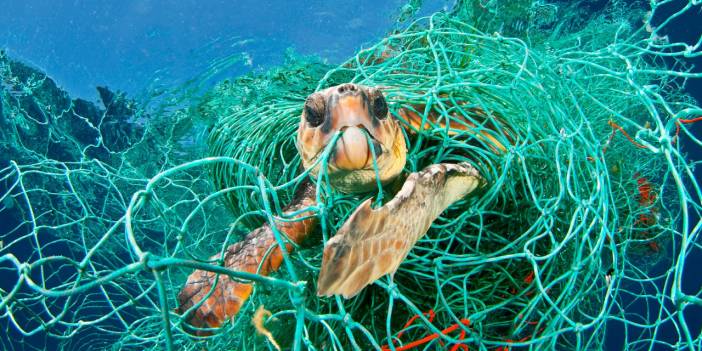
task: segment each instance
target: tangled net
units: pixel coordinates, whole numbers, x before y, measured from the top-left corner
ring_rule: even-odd
[[[66,96],[47,76],[1,56],[0,150],[12,159],[0,174],[5,189],[0,194],[0,215],[11,218],[1,232],[0,326],[26,343],[2,340],[4,349],[39,349],[58,343],[67,350],[85,347],[123,349],[273,349],[273,339],[285,349],[341,350],[346,349],[600,349],[615,336],[617,349],[702,348],[700,325],[692,317],[702,308],[702,286],[687,283],[684,276],[700,253],[700,189],[692,170],[697,163],[683,154],[682,141],[698,148],[702,142],[688,131],[691,124],[701,119],[702,109],[683,90],[688,79],[701,78],[702,74],[682,60],[702,56],[701,44],[672,43],[661,33],[678,15],[701,10],[694,0],[661,21],[657,16],[670,4],[655,4],[651,12],[615,2],[604,13],[590,15],[573,5],[518,2],[502,3],[458,2],[452,11],[419,19],[335,68],[313,59],[297,58],[274,70],[220,83],[196,103],[177,94],[163,95],[142,106],[102,88],[102,107]],[[506,122],[513,135],[496,134],[509,149],[496,153],[480,141],[452,135],[437,124],[409,139],[407,171],[417,171],[432,163],[468,161],[475,165],[490,184],[483,194],[448,208],[411,252],[392,280],[386,276],[352,299],[320,298],[314,294],[323,246],[362,200],[383,195],[383,190],[364,196],[337,194],[320,176],[320,204],[312,209],[321,222],[319,233],[286,256],[282,270],[270,277],[234,271],[208,259],[265,222],[284,217],[281,210],[304,177],[295,147],[295,131],[305,97],[316,90],[346,82],[383,87],[394,115],[402,107],[445,120],[475,120],[478,109]],[[240,312],[214,335],[196,337],[187,332],[184,316],[175,313],[176,296],[192,269],[209,270],[255,283],[254,292]],[[255,335],[252,318],[258,330],[269,329],[269,337]],[[272,314],[263,319],[262,306]]]

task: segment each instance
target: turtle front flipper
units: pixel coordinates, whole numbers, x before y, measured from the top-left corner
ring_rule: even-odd
[[[188,313],[186,319],[191,326],[199,328],[217,328],[236,315],[253,290],[253,284],[232,279],[228,276],[202,270],[197,270],[189,276],[183,288],[178,295],[179,306],[177,313]],[[223,266],[233,270],[266,275],[278,270],[283,260],[282,252],[277,243],[270,225],[267,223],[248,234],[243,241],[230,245],[224,253]],[[294,221],[281,221],[275,223],[279,232],[284,233],[289,239],[297,244],[301,243],[316,227],[317,219],[311,212],[303,212],[296,215]],[[295,194],[292,201],[283,209],[286,214],[302,210],[315,204],[315,185],[306,181]],[[286,244],[286,252],[291,252],[292,244]],[[216,255],[210,260],[217,260],[222,256]],[[203,335],[210,334],[205,332],[197,332],[196,334]],[[200,306],[190,311],[196,305]]]
[[[321,296],[342,295],[346,298],[354,297],[361,289],[386,274],[393,274],[414,245],[427,231],[434,220],[451,204],[471,193],[484,184],[484,180],[473,166],[467,163],[458,164],[438,164],[429,166],[420,172],[410,174],[402,188],[393,199],[378,209],[372,209],[370,199],[359,206],[325,247],[318,281],[317,294]]]

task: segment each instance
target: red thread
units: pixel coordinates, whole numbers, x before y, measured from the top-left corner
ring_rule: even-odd
[[[531,284],[533,281],[535,274],[532,270],[527,277],[523,280],[526,284]]]
[[[409,326],[413,324],[414,321],[418,318],[419,318],[419,315],[415,315],[409,319],[400,332],[399,332],[397,337],[401,339],[401,337]],[[423,315],[429,314],[429,322],[432,322],[435,316],[433,309],[431,309],[427,312],[423,313]]]
[[[689,124],[697,122],[702,121],[702,116],[700,116],[695,118],[689,119],[678,119],[676,122],[676,131],[674,139],[673,138],[674,142],[678,142],[677,141],[680,130],[680,125],[681,123],[685,124]]]
[[[456,344],[449,350],[452,351],[456,351],[460,348],[462,348],[463,351],[469,351],[469,349],[467,345],[463,344]],[[463,340],[464,339],[466,334],[465,330],[461,330],[461,332],[458,339],[461,340]]]
[[[649,241],[648,244],[651,250],[657,253],[660,251],[660,247],[657,242],[653,241]]]
[[[613,138],[616,133],[616,131],[620,131],[635,147],[640,148],[645,148],[647,147],[643,145],[638,143],[620,126],[613,121],[611,120],[607,123],[613,128],[612,133],[609,138],[602,151],[605,152],[609,144]]]
[[[643,214],[639,214],[639,215],[638,219],[632,224],[635,226],[639,224],[649,227],[655,225],[656,223],[655,219],[653,217]]]
[[[402,346],[396,348],[396,351],[402,351],[409,350],[418,346],[422,345],[439,337],[439,333],[434,333],[429,335],[428,335],[421,339],[414,341]],[[462,323],[457,323],[441,331],[441,334],[445,335],[454,331],[459,328],[460,324],[467,326],[471,325],[470,324],[470,320],[466,319],[461,319],[460,322]],[[384,345],[381,349],[384,351],[388,351],[391,350],[388,345]],[[462,337],[465,337],[464,333],[462,333]],[[463,350],[467,350],[467,346],[466,348]]]
[[[641,206],[647,206],[652,205],[656,201],[657,195],[652,191],[653,187],[646,177],[639,177],[637,180],[639,196],[639,202]],[[637,176],[637,174],[634,175]]]
[[[613,129],[611,134],[602,150],[604,153],[617,131],[621,132],[635,147],[640,148],[645,148],[647,147],[637,142],[620,126],[611,120],[607,122]],[[673,143],[677,142],[680,131],[680,124],[690,124],[702,121],[702,116],[701,116],[690,119],[686,119],[680,118],[676,120],[676,130],[675,135],[673,139]],[[594,160],[591,156],[587,156],[589,161],[593,161]]]

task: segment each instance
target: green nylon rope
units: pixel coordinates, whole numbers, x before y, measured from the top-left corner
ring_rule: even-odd
[[[572,7],[525,1],[484,3],[465,1],[447,13],[438,13],[407,25],[338,66],[300,57],[267,72],[220,83],[201,98],[162,97],[136,111],[130,129],[114,131],[77,116],[80,106],[44,96],[46,77],[21,78],[20,66],[3,56],[0,71],[3,79],[0,146],[13,161],[1,173],[0,213],[19,220],[0,234],[0,273],[10,281],[0,286],[0,326],[26,337],[43,335],[69,349],[84,346],[119,349],[273,349],[249,324],[260,304],[273,313],[265,325],[283,348],[316,350],[401,349],[417,340],[417,349],[602,349],[609,326],[622,326],[627,349],[702,347],[700,328],[688,319],[702,306],[702,288],[686,284],[684,277],[694,269],[685,258],[700,254],[700,187],[692,172],[697,163],[686,155],[681,145],[702,146],[689,128],[702,109],[681,91],[686,80],[702,78],[702,73],[682,63],[682,57],[702,57],[701,47],[671,42],[662,36],[669,21],[652,23],[646,11],[614,2],[604,14],[588,15]],[[344,195],[333,190],[324,171],[318,178],[317,205],[309,209],[321,220],[319,230],[287,256],[279,272],[268,277],[230,270],[208,259],[265,222],[292,218],[281,213],[297,185],[309,175],[301,169],[294,139],[303,102],[311,92],[346,82],[382,87],[394,116],[404,125],[409,147],[405,172],[414,172],[436,162],[469,162],[476,166],[489,185],[477,195],[460,201],[443,213],[405,260],[392,280],[385,276],[351,300],[316,297],[315,290],[323,246],[358,205],[369,197],[391,199],[390,187],[361,195]],[[192,269],[203,269],[256,283],[254,292],[237,316],[210,337],[195,337],[184,331],[184,317],[174,312],[178,293]],[[474,133],[450,133],[444,122],[417,133],[397,114],[400,107],[413,109],[426,120],[430,112],[453,124],[467,120],[508,148],[498,153]],[[700,5],[691,1],[679,13],[699,11]],[[279,245],[288,239],[275,230]],[[330,147],[320,161],[324,170]],[[4,341],[6,349],[22,349]]]

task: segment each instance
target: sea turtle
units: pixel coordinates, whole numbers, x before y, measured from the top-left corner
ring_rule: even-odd
[[[321,296],[341,295],[348,299],[385,274],[393,274],[415,244],[427,231],[432,223],[448,206],[487,184],[473,165],[464,162],[453,164],[445,163],[431,165],[419,172],[409,174],[401,188],[392,199],[379,208],[371,208],[371,198],[360,205],[325,246],[317,286],[317,294]],[[331,186],[343,193],[371,192],[379,183],[388,184],[401,178],[407,155],[407,136],[439,121],[434,114],[425,119],[411,109],[399,109],[404,125],[389,113],[388,104],[380,88],[347,83],[313,93],[306,99],[297,133],[297,147],[304,167],[315,179],[319,173],[321,162],[317,162],[337,131],[341,133],[328,160],[328,175]],[[188,322],[197,327],[217,327],[237,313],[252,291],[252,285],[210,272],[199,270],[191,274],[179,295],[179,313],[188,313]],[[228,268],[265,275],[277,270],[283,260],[283,253],[276,244],[276,239],[268,223],[246,235],[244,240],[229,246],[224,254],[223,264]],[[297,221],[277,221],[275,227],[293,242],[299,243],[315,229],[317,219],[308,212],[297,213]],[[494,150],[504,150],[504,146],[488,132],[465,119],[448,126],[449,135],[463,130]],[[316,203],[315,184],[309,180],[299,186],[292,200],[283,210],[288,213],[298,212]],[[472,115],[500,121],[497,116],[489,115],[479,109],[472,109]],[[286,244],[287,253],[293,245]]]

